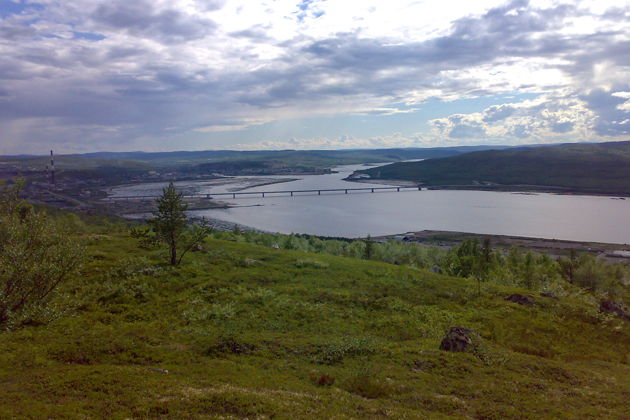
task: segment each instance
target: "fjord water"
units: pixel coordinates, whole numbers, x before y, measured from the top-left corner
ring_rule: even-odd
[[[287,233],[304,233],[328,236],[359,237],[401,233],[426,229],[523,236],[556,239],[618,243],[630,243],[630,199],[623,200],[600,196],[560,195],[543,193],[527,194],[503,192],[440,190],[410,191],[370,192],[307,194],[241,198],[226,200],[237,206],[233,208],[195,211],[194,215],[224,220],[267,231]],[[342,179],[363,166],[353,165],[336,168],[337,174],[299,176],[300,180],[250,188],[245,191],[265,191],[337,188],[377,187],[383,185],[347,182]],[[200,193],[224,192],[235,186],[206,186],[199,182],[195,189]],[[129,194],[133,190],[115,191]],[[194,183],[181,183],[188,186]]]

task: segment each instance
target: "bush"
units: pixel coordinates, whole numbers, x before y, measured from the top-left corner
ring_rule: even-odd
[[[29,321],[33,313],[42,312],[53,296],[57,286],[78,269],[83,259],[83,248],[73,242],[66,231],[53,219],[48,217],[43,211],[37,211],[18,197],[24,183],[18,181],[13,187],[5,188],[0,199],[0,327],[10,328]]]
[[[301,258],[296,261],[295,266],[299,268],[311,268],[322,269],[327,268],[330,266],[326,263],[315,259],[309,258]]]

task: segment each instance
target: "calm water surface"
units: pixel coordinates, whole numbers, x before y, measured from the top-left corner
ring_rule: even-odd
[[[545,194],[523,194],[503,192],[435,190],[431,191],[380,192],[372,193],[327,193],[320,196],[307,194],[288,196],[238,198],[229,202],[242,207],[197,211],[193,214],[241,224],[268,231],[287,233],[306,233],[320,235],[354,237],[400,233],[429,229],[588,241],[619,243],[630,243],[630,199],[622,200],[605,197]],[[338,168],[339,174],[302,176],[296,181],[250,188],[245,191],[264,191],[300,189],[369,187],[383,185],[350,183],[341,179],[362,166],[353,165]],[[199,193],[214,193],[234,190],[239,185],[213,185],[206,182],[184,183],[180,186],[194,186]],[[160,183],[153,186],[142,185],[122,187],[115,190],[114,195],[146,193],[153,188],[161,188]],[[247,185],[247,177],[238,177],[241,187]],[[268,178],[284,178],[276,175]]]

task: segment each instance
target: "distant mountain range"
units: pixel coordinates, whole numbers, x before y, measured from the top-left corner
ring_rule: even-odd
[[[359,171],[355,174],[366,174],[372,179],[390,179],[414,181],[427,186],[461,188],[484,188],[495,189],[510,188],[538,189],[542,190],[557,189],[580,192],[619,194],[630,195],[630,141],[619,142],[580,144],[568,144],[545,147],[512,148],[500,150],[477,151],[449,157],[425,160],[418,162],[401,162]]]
[[[66,161],[76,162],[78,158],[83,160],[141,162],[161,166],[174,166],[195,163],[214,162],[234,160],[243,161],[282,161],[288,163],[335,165],[340,164],[387,162],[401,160],[434,158],[452,156],[478,150],[501,149],[509,146],[460,146],[458,147],[374,149],[316,150],[280,150],[246,151],[222,150],[158,152],[99,152],[80,154],[59,155],[55,157],[61,165]],[[38,161],[43,159],[47,161],[50,156],[19,155],[17,156],[0,156],[0,160]]]
[[[198,165],[214,162],[257,162],[278,163],[288,166],[302,166],[322,168],[346,164],[379,163],[415,159],[423,159],[453,156],[473,151],[503,148],[508,146],[462,146],[460,147],[368,149],[326,150],[292,150],[246,151],[215,150],[205,151],[147,152],[101,152],[81,154],[61,155],[55,156],[55,165],[61,169],[86,169],[104,166],[136,167],[140,166],[151,167],[177,167]],[[45,166],[51,158],[47,155],[37,156],[21,155],[0,157],[0,162],[9,162],[20,165]]]

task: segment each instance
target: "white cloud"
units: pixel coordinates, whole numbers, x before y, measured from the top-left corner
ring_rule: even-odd
[[[481,139],[508,144],[527,143],[554,143],[568,141],[592,141],[596,136],[592,129],[595,124],[596,114],[588,108],[586,101],[574,96],[560,97],[552,95],[543,95],[535,100],[489,107],[482,112],[466,114],[456,114],[443,118],[431,120],[433,135],[437,138],[462,138],[468,141],[477,142]]]
[[[513,103],[501,111],[480,109],[462,116],[459,124],[452,115],[432,120],[433,131],[422,133],[424,141],[461,142],[587,140],[628,138],[629,99],[616,93],[630,91],[630,1],[483,0],[472,2],[425,0],[367,0],[360,2],[279,0],[275,1],[115,0],[107,2],[42,0],[0,20],[0,139],[4,152],[37,151],[50,143],[70,145],[78,150],[128,147],[151,148],[174,143],[167,138],[186,139],[187,146],[228,147],[257,141],[256,129],[268,122],[322,115],[362,115],[369,119],[418,115],[420,128],[426,121],[419,105],[432,98],[453,102],[496,95],[531,93],[540,94],[544,103]],[[332,147],[343,143],[335,136],[320,137],[297,131],[265,144],[284,144],[290,137],[311,139],[306,143]],[[414,137],[408,128],[406,135],[383,137],[390,144],[406,144]],[[346,143],[370,145],[376,139],[350,135]],[[220,140],[213,133],[238,134],[251,135]],[[400,131],[392,122],[390,133]]]

